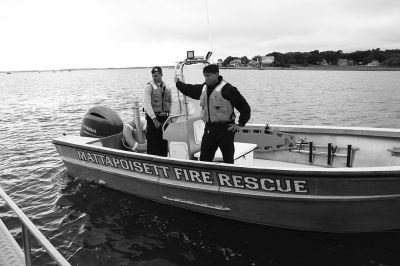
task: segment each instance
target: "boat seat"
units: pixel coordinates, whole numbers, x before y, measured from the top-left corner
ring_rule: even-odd
[[[179,142],[173,141],[169,143],[169,157],[173,158],[182,159],[189,159],[189,148],[186,142]]]
[[[179,120],[170,124],[166,129],[163,134],[163,138],[168,141],[169,149],[169,155],[171,158],[188,159],[194,159],[193,155],[200,150],[201,142],[204,131],[204,122],[199,118],[192,118],[188,120]]]
[[[235,149],[234,158],[234,164],[243,165],[252,165],[253,163],[253,153],[257,146],[257,144],[250,143],[234,142]],[[222,153],[218,147],[218,151],[217,149],[213,162],[223,162],[223,158]],[[200,160],[200,156],[201,152],[200,151],[196,153],[195,152],[194,157]]]

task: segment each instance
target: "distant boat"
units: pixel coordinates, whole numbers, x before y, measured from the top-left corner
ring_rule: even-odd
[[[198,160],[204,124],[200,118],[198,102],[183,98],[178,105],[169,125],[164,132],[164,137],[169,143],[169,158],[128,151],[122,144],[122,134],[119,129],[112,132],[113,123],[120,118],[108,108],[98,106],[90,109],[87,114],[93,124],[82,123],[81,136],[68,135],[57,137],[53,141],[69,173],[75,177],[94,181],[108,187],[155,201],[213,215],[259,224],[305,230],[332,232],[367,232],[400,229],[400,129],[357,128],[345,127],[282,125],[248,124],[237,133],[235,139],[235,164],[224,164],[218,151],[214,162],[202,162]],[[202,69],[208,60],[187,59],[177,64],[176,71],[186,83],[194,83],[196,73],[201,78]]]
[[[11,74],[11,72],[6,72],[6,74]]]

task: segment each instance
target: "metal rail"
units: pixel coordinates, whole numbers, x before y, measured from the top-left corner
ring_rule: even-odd
[[[23,212],[12,200],[5,192],[1,187],[0,189],[0,197],[3,198],[6,203],[10,208],[18,217],[22,224],[22,230],[23,240],[25,259],[25,264],[28,266],[32,266],[31,249],[30,238],[30,234],[46,249],[48,253],[54,260],[58,265],[65,266],[72,266],[45,237],[36,227],[30,220]]]

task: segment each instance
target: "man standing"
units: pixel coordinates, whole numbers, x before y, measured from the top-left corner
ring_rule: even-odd
[[[240,93],[237,88],[223,80],[223,77],[219,75],[219,70],[217,65],[212,64],[204,67],[203,72],[205,83],[193,85],[181,82],[178,77],[175,77],[176,87],[180,91],[185,95],[195,99],[199,99],[202,110],[203,120],[205,123],[205,127],[201,145],[201,150],[200,161],[212,161],[219,146],[222,153],[224,162],[227,163],[234,163],[234,140],[235,132],[246,124],[250,118],[251,110],[249,105],[245,99]],[[241,113],[237,125],[235,122],[235,118],[234,107]]]
[[[156,66],[152,68],[151,72],[152,76],[152,81],[148,82],[146,85],[144,93],[144,109],[146,113],[147,127],[146,137],[147,139],[147,153],[166,157],[168,154],[168,143],[163,137],[162,126],[168,117],[170,112],[172,99],[171,94],[171,90],[167,88],[162,79],[163,75],[161,67]]]

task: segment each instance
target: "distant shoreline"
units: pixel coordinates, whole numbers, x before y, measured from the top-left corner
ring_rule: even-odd
[[[74,68],[68,69],[40,70],[24,70],[4,71],[0,71],[0,74],[23,73],[34,72],[42,73],[40,72],[68,72],[77,71],[96,70],[110,70],[129,69],[150,69],[153,67],[117,67],[115,68]],[[166,69],[173,68],[175,67],[173,66],[161,66],[161,67]]]
[[[237,67],[220,67],[220,69],[227,69],[250,70],[309,70],[330,71],[400,71],[400,67],[377,66],[375,67],[362,65],[344,66],[333,65],[323,66],[312,65],[308,66],[297,65],[293,65],[289,67],[267,67],[259,68]]]
[[[400,67],[396,67],[380,66],[373,67],[362,65],[345,66],[331,65],[325,66],[311,65],[307,66],[297,65],[292,65],[289,67],[265,67],[261,68],[245,67],[220,67],[220,69],[224,69],[247,70],[308,70],[331,71],[400,71]],[[0,74],[25,73],[34,72],[42,73],[40,72],[70,72],[75,71],[98,70],[108,70],[131,69],[149,69],[152,67],[121,67],[119,68],[86,68],[68,69],[46,70],[27,70],[5,71],[0,71]],[[162,68],[169,69],[173,69],[175,66],[161,66]]]

